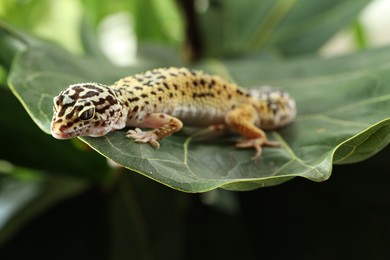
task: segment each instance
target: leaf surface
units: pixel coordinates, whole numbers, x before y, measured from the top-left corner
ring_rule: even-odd
[[[296,98],[299,112],[297,120],[291,125],[279,131],[268,132],[269,138],[281,142],[281,148],[264,148],[263,154],[259,160],[251,160],[254,150],[234,149],[235,135],[210,140],[186,134],[186,130],[163,140],[160,149],[156,150],[148,145],[135,143],[125,137],[125,130],[114,132],[100,138],[80,138],[100,153],[127,168],[137,172],[173,188],[188,192],[203,192],[220,187],[233,190],[248,190],[260,187],[278,184],[297,176],[304,177],[316,181],[324,181],[330,176],[333,163],[350,163],[362,160],[376,153],[389,143],[390,79],[390,48],[382,48],[344,57],[331,59],[310,58],[287,61],[271,61],[240,60],[221,62],[205,62],[197,67],[233,80],[245,87],[258,86],[266,84],[283,87]],[[108,84],[123,76],[130,75],[145,69],[140,67],[124,69],[119,69],[107,63],[75,57],[60,49],[44,50],[37,47],[30,47],[15,58],[9,79],[9,85],[39,127],[48,134],[52,111],[52,98],[69,84],[84,81],[95,81]],[[162,65],[156,63],[155,67]]]

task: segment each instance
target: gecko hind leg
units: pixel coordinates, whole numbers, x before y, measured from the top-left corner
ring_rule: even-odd
[[[262,150],[262,146],[270,146],[274,147],[279,146],[279,142],[272,142],[268,140],[264,131],[259,128],[255,125],[256,120],[258,120],[258,116],[257,112],[254,107],[248,104],[244,104],[236,108],[228,113],[225,119],[227,126],[233,130],[239,133],[243,138],[236,143],[236,147],[245,148],[249,148],[253,147],[256,151],[256,152],[252,159],[256,159],[260,157]]]

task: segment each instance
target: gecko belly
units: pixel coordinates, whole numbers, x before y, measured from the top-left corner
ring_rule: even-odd
[[[176,117],[182,121],[185,125],[192,126],[204,127],[215,124],[219,124],[224,123],[225,119],[226,112],[220,110],[212,107],[207,107],[200,109],[193,106],[179,106],[174,109],[171,114],[172,116]]]

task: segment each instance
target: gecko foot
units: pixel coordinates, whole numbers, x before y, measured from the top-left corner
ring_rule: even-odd
[[[160,146],[159,142],[157,140],[157,136],[152,132],[154,131],[143,131],[139,128],[135,128],[134,130],[128,130],[126,136],[135,140],[135,142],[140,143],[148,143],[154,147],[154,148],[158,149]]]
[[[253,160],[258,159],[261,155],[262,150],[262,146],[269,146],[276,147],[280,145],[278,142],[272,142],[262,137],[257,137],[259,138],[243,139],[239,140],[236,144],[236,147],[243,148],[248,148],[252,147],[255,148],[256,152],[254,156],[252,158]]]

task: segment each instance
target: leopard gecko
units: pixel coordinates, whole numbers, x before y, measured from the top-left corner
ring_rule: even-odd
[[[296,114],[296,107],[295,102],[286,91],[269,87],[246,90],[216,75],[210,75],[204,72],[182,68],[171,67],[155,69],[121,79],[112,85],[105,85],[97,83],[84,83],[72,84],[54,97],[53,117],[51,123],[51,135],[58,139],[67,139],[79,136],[103,136],[110,132],[128,127],[136,127],[127,131],[127,136],[139,143],[149,143],[156,148],[160,146],[159,141],[181,129],[183,125],[200,127],[213,126],[222,126],[238,133],[242,138],[237,141],[236,147],[253,147],[256,151],[254,158],[259,158],[263,146],[274,146],[279,144],[268,140],[263,130],[274,130],[285,126],[294,121]],[[151,128],[152,130],[144,131],[139,128]]]

